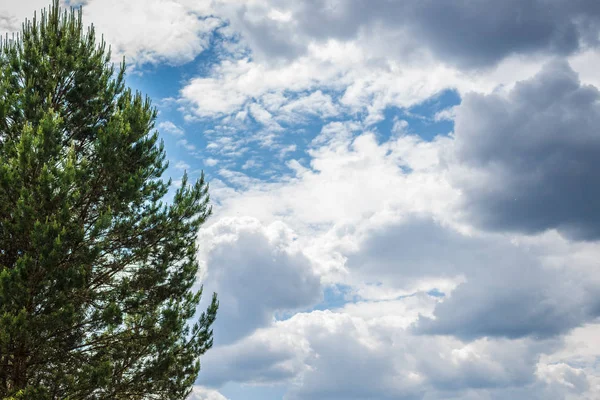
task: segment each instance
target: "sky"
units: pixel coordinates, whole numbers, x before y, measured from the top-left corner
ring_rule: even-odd
[[[115,62],[127,58],[127,84],[151,97],[159,111],[157,127],[165,143],[170,166],[167,173],[177,187],[184,171],[196,180],[203,170],[209,180],[213,214],[198,234],[199,283],[206,293],[219,292],[220,308],[214,331],[214,347],[201,359],[202,369],[189,400],[442,400],[591,400],[600,398],[600,176],[600,1],[594,0],[87,0],[68,3],[83,8],[85,23],[92,23],[110,45]],[[49,0],[0,1],[0,32],[15,32],[25,18],[49,4]]]

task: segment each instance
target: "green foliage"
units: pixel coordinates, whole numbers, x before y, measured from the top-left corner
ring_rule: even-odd
[[[103,41],[97,41],[93,28],[83,29],[80,10],[61,11],[56,0],[47,12],[24,24],[20,36],[0,43],[0,398],[27,399],[185,399],[200,369],[199,357],[212,346],[212,325],[219,305],[214,294],[209,308],[199,316],[195,313],[202,293],[193,289],[198,268],[195,243],[197,231],[210,213],[208,189],[203,177],[192,185],[185,176],[171,203],[163,201],[171,183],[160,179],[167,166],[163,145],[154,129],[156,111],[148,100],[124,86],[125,63],[116,72]]]

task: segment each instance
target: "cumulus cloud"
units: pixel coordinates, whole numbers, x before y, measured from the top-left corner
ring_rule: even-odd
[[[352,2],[321,0],[291,3],[278,0],[270,0],[239,5],[230,11],[232,21],[242,32],[257,54],[265,58],[294,58],[306,53],[310,43],[332,40],[347,41],[354,40],[373,45],[369,49],[381,56],[410,57],[425,47],[441,60],[469,67],[492,64],[511,54],[543,52],[553,54],[569,54],[584,46],[596,46],[600,29],[600,10],[593,0],[577,0],[568,2],[556,0],[548,1],[538,0],[493,2],[480,0],[468,2],[425,2],[414,0],[398,2],[357,0]]]
[[[261,383],[260,379],[268,378],[291,382],[296,388],[285,398],[296,399],[315,398],[313,399],[344,398],[354,392],[353,398],[367,398],[374,395],[385,396],[396,396],[419,392],[418,384],[420,380],[402,377],[394,359],[383,344],[370,335],[369,329],[363,320],[353,318],[347,315],[316,311],[309,314],[297,314],[289,320],[278,322],[271,327],[257,332],[240,342],[228,347],[215,349],[211,354],[206,356],[205,365],[218,360],[222,368],[217,366],[201,378],[202,382],[237,381],[252,383]],[[242,354],[244,362],[240,363],[235,357]],[[325,375],[321,371],[329,371]],[[268,379],[265,383],[273,382]]]
[[[509,397],[517,399],[559,399],[579,395],[593,398],[592,383],[587,390],[582,383],[577,393],[559,382],[566,391],[557,394],[554,375],[537,365],[541,353],[551,353],[559,347],[562,336],[598,317],[600,283],[594,276],[597,245],[590,243],[573,243],[559,235],[527,236],[486,233],[460,223],[460,198],[446,180],[448,172],[444,152],[455,145],[455,138],[441,138],[429,143],[407,134],[378,143],[374,135],[362,132],[360,124],[333,123],[322,131],[309,152],[311,160],[308,166],[293,164],[295,177],[272,183],[250,182],[238,193],[219,199],[218,215],[244,214],[257,216],[263,221],[282,219],[298,233],[297,241],[325,281],[344,283],[360,302],[343,306],[331,318],[319,313],[299,314],[250,336],[214,353],[215,360],[233,360],[237,354],[245,360],[256,358],[245,349],[260,348],[261,358],[246,369],[221,370],[209,379],[215,386],[226,383],[228,374],[238,381],[251,376],[250,382],[292,382],[288,398],[335,399],[358,393],[357,398],[413,398],[499,399]],[[294,331],[292,324],[314,318],[314,325],[326,327],[340,314],[359,328],[343,327],[344,334],[355,329],[365,352],[351,338],[347,342],[335,328],[331,344],[320,332],[323,348],[308,330]],[[345,369],[332,380],[330,371],[338,371],[340,363],[359,372],[364,364],[379,373],[358,389],[341,376],[357,377]],[[282,326],[293,330],[293,343],[302,343],[302,352],[295,352],[280,341],[268,357],[268,346],[255,343],[259,336],[264,344],[281,334]],[[326,356],[326,347],[335,350],[334,342],[359,351],[348,358],[338,354]],[[398,348],[410,347],[410,353],[397,353]],[[571,359],[564,363],[577,369]],[[385,374],[375,366],[385,365]],[[252,375],[252,369],[264,373]]]
[[[204,363],[208,371],[200,379],[204,385],[217,385],[231,381],[256,385],[288,382],[290,389],[285,398],[328,400],[347,398],[360,399],[396,399],[485,398],[490,393],[506,393],[519,388],[530,389],[524,393],[532,394],[531,387],[543,392],[549,378],[540,374],[537,361],[541,355],[553,352],[560,347],[560,342],[555,340],[548,341],[492,339],[486,338],[471,342],[445,337],[426,338],[412,335],[376,317],[357,317],[344,312],[314,311],[295,315],[291,318],[255,332],[250,336],[230,346],[217,348],[206,356]],[[511,398],[527,399],[526,395]]]
[[[235,196],[215,197],[221,215],[234,215],[238,212],[255,216],[263,221],[283,220],[293,224],[295,230],[322,227],[328,230],[336,224],[342,229],[344,223],[354,224],[363,221],[376,213],[402,209],[413,212],[425,211],[442,215],[449,205],[455,202],[455,193],[447,184],[444,177],[433,173],[439,163],[439,150],[446,138],[433,142],[424,142],[413,136],[404,136],[380,143],[374,133],[362,130],[361,124],[353,123],[332,123],[325,126],[314,141],[314,146],[309,150],[310,160],[308,168],[297,162],[293,164],[296,175],[270,183],[255,180],[253,185]]]
[[[304,362],[304,357],[309,357],[311,352],[308,342],[299,335],[292,332],[280,331],[276,332],[270,328],[257,331],[237,342],[222,346],[217,346],[204,356],[203,361],[204,372],[199,376],[199,383],[211,387],[218,387],[228,382],[237,382],[251,384],[263,384],[284,383],[293,380],[307,368]]]
[[[130,64],[142,65],[146,63],[154,64],[164,62],[177,65],[191,61],[199,54],[208,47],[212,32],[222,24],[221,20],[199,14],[185,2],[173,0],[130,1],[124,2],[115,0],[86,0],[83,4],[84,19],[93,22],[98,31],[102,33],[110,45],[116,61],[124,56]]]
[[[565,337],[562,346],[556,351],[541,355],[538,364],[536,374],[539,380],[544,381],[553,392],[562,398],[571,400],[580,399],[591,400],[597,398],[600,394],[600,371],[597,361],[600,356],[600,345],[597,340],[600,329],[600,324],[589,324],[576,329]]]
[[[558,363],[560,364],[542,365],[539,366],[536,372],[540,379],[551,385],[555,385],[564,387],[578,393],[586,392],[589,388],[589,383],[584,371],[580,369],[572,367],[564,363]]]
[[[561,334],[594,319],[598,314],[600,285],[586,285],[586,281],[594,272],[590,269],[585,274],[569,269],[569,265],[544,266],[537,254],[500,236],[465,235],[448,226],[443,226],[429,219],[407,218],[406,220],[374,228],[358,246],[356,251],[346,252],[346,266],[354,282],[362,282],[358,293],[368,297],[371,292],[382,293],[386,288],[392,296],[421,290],[446,292],[447,298],[436,306],[432,317],[420,316],[415,332],[421,333],[453,335],[468,340],[480,337],[500,337],[517,338],[526,336],[547,337]]]
[[[83,6],[84,24],[93,23],[99,36],[102,35],[111,47],[114,61],[120,62],[124,55],[130,65],[136,65],[164,63],[178,65],[191,61],[209,46],[212,33],[224,24],[220,18],[212,17],[211,1],[165,0],[135,1],[101,0],[72,0],[60,2],[62,6]],[[38,12],[43,8],[47,8],[51,0],[15,1],[4,2],[0,7],[0,33],[19,31],[25,18],[32,18],[34,10]]]
[[[401,360],[390,356],[393,349],[377,340],[363,321],[353,319],[345,315],[335,315],[314,313],[316,315],[299,316],[297,322],[309,341],[311,348],[316,356],[308,360],[310,368],[302,378],[302,385],[292,389],[289,399],[336,399],[345,398],[366,399],[375,397],[382,399],[416,399],[422,396],[423,389],[418,374],[408,374],[402,368]],[[318,371],[330,371],[326,376]],[[400,356],[401,351],[395,354]]]
[[[221,306],[215,328],[215,344],[225,344],[236,340],[263,326],[267,326],[272,322],[276,312],[289,311],[308,307],[320,300],[321,292],[320,280],[314,273],[310,262],[294,244],[294,233],[282,223],[274,223],[264,227],[258,220],[250,218],[220,219],[200,233],[199,242],[202,247],[201,259],[204,265],[205,276],[203,280],[206,289],[219,293]]]
[[[217,391],[209,389],[199,386],[194,386],[191,393],[186,400],[229,400]]]
[[[543,70],[533,78],[518,83],[506,94],[468,94],[457,109],[453,166],[455,182],[465,193],[465,209],[471,220],[480,226],[490,229],[520,231],[527,233],[534,233],[556,228],[571,238],[596,239],[600,237],[600,208],[597,203],[600,188],[597,184],[597,159],[600,155],[600,136],[597,131],[600,124],[600,94],[596,87],[580,84],[577,75],[566,62],[556,61],[545,66]]]
[[[539,70],[540,61],[557,56],[580,57],[580,50],[595,54],[600,24],[600,11],[593,1],[579,0],[570,2],[538,0],[497,2],[479,0],[467,3],[406,1],[400,2],[355,0],[346,2],[326,0],[290,3],[277,0],[247,2],[219,1],[213,2],[213,11],[229,22],[227,29],[238,44],[247,50],[229,52],[204,74],[194,77],[181,89],[179,102],[185,107],[188,118],[215,118],[247,112],[247,108],[259,106],[277,121],[301,121],[307,115],[328,118],[342,114],[367,113],[366,122],[375,123],[383,119],[383,111],[389,107],[411,107],[447,89],[456,89],[462,94],[472,91],[489,93],[502,85],[512,85],[516,80],[529,78]],[[579,62],[576,68],[583,71],[589,70],[589,63]],[[585,79],[594,80],[593,73],[587,73]],[[451,118],[450,114],[440,114],[439,118]]]
[[[593,198],[592,181],[598,91],[581,83],[567,64],[553,61],[540,71],[540,63],[555,57],[579,59],[596,47],[599,9],[591,2],[529,2],[484,2],[436,4],[429,2],[314,2],[293,4],[274,1],[229,2],[231,29],[239,30],[251,54],[228,58],[182,88],[180,101],[191,117],[239,123],[252,118],[262,129],[315,117],[324,123],[303,159],[287,160],[291,173],[266,182],[225,168],[219,173],[232,187],[218,186],[216,216],[253,215],[265,225],[281,220],[298,235],[294,241],[324,283],[344,285],[349,303],[332,310],[301,313],[272,323],[275,306],[268,304],[261,323],[249,323],[253,328],[213,349],[204,365],[212,365],[202,383],[216,388],[231,381],[256,385],[287,383],[289,399],[541,399],[594,398],[596,372],[573,359],[557,357],[567,338],[598,317],[600,281],[594,276],[597,245],[573,241],[593,238],[594,220],[585,222],[577,208]],[[427,142],[414,136],[397,120],[395,134],[386,140],[370,130],[388,107],[410,108],[447,88],[456,88],[464,103],[430,116],[432,120],[456,120],[454,134]],[[598,79],[589,70],[583,81]],[[575,69],[586,70],[581,60]],[[562,188],[573,189],[561,197]]]

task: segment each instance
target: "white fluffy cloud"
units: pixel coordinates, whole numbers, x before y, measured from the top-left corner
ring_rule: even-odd
[[[565,399],[580,399],[591,400],[597,398],[600,394],[600,370],[596,362],[600,356],[600,345],[597,339],[600,329],[600,325],[590,324],[576,329],[565,337],[563,346],[556,352],[542,355],[538,364],[536,374],[540,380],[544,381],[555,392],[563,395]]]
[[[192,389],[192,393],[188,396],[187,400],[229,400],[217,391],[209,389],[200,386],[196,386]]]
[[[210,1],[162,0],[138,1],[98,0],[78,0],[74,1],[61,1],[61,5],[83,6],[84,24],[93,23],[96,28],[98,35],[102,35],[110,46],[113,53],[113,59],[119,63],[124,55],[129,63],[135,65],[165,63],[176,65],[191,61],[199,54],[208,47],[210,38],[213,31],[223,25],[223,20],[210,16]],[[5,1],[0,6],[0,29],[1,33],[19,31],[25,18],[32,18],[35,10],[38,14],[42,8],[47,8],[52,0]]]
[[[202,2],[198,2],[198,8],[193,9],[185,1],[167,0],[134,1],[102,0],[86,0],[83,4],[83,9],[85,20],[93,23],[111,46],[115,59],[125,56],[130,64],[160,63],[179,64],[191,61],[199,54],[208,47],[210,36],[215,29],[222,25],[222,21],[216,18],[207,17],[200,12],[208,12],[208,6],[201,7]]]
[[[290,160],[289,164],[295,175],[277,183],[263,184],[258,181],[239,196],[215,196],[221,210],[229,215],[239,212],[253,215],[264,221],[271,221],[275,218],[292,221],[296,225],[342,224],[349,221],[356,222],[380,213],[399,208],[412,212],[428,211],[440,216],[451,205],[456,194],[442,175],[433,173],[439,166],[439,149],[445,139],[429,143],[412,136],[403,136],[380,144],[372,132],[363,132],[360,124],[350,123],[333,123],[325,126],[315,141],[314,148],[309,151],[310,165],[304,166],[296,160]],[[265,203],[270,207],[261,207]],[[407,168],[411,173],[404,173]]]

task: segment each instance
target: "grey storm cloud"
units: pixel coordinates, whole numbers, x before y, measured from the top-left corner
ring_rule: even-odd
[[[466,213],[472,222],[486,229],[516,231],[532,234],[555,228],[570,238],[593,240],[600,239],[600,169],[598,162],[600,155],[600,93],[595,87],[581,84],[577,75],[566,62],[558,61],[546,65],[534,78],[518,83],[507,95],[497,94],[467,94],[457,112],[455,124],[455,145],[450,163],[455,183],[464,193]]]
[[[472,340],[482,337],[501,337],[514,339],[525,337],[547,338],[561,335],[576,327],[593,320],[600,314],[600,287],[586,281],[585,277],[567,265],[553,268],[543,266],[536,254],[511,243],[503,235],[479,237],[466,236],[424,217],[415,217],[373,233],[361,246],[359,251],[348,256],[347,267],[355,274],[366,278],[375,276],[386,286],[407,289],[424,277],[463,277],[466,281],[458,286],[447,299],[437,305],[434,311],[435,319],[421,317],[413,330],[416,334],[431,334],[452,335],[464,340]]]
[[[477,67],[491,65],[505,57],[514,54],[546,53],[560,55],[569,54],[583,47],[597,46],[600,29],[600,3],[594,0],[478,0],[456,1],[410,0],[405,1],[371,0],[338,1],[322,0],[312,0],[290,3],[285,1],[271,0],[271,5],[280,9],[292,11],[292,22],[284,23],[267,18],[258,18],[255,10],[249,7],[238,11],[235,18],[243,27],[244,34],[255,50],[268,56],[289,58],[303,53],[311,41],[346,40],[384,33],[386,38],[385,51],[404,57],[407,49],[428,48],[442,60],[465,67]]]

